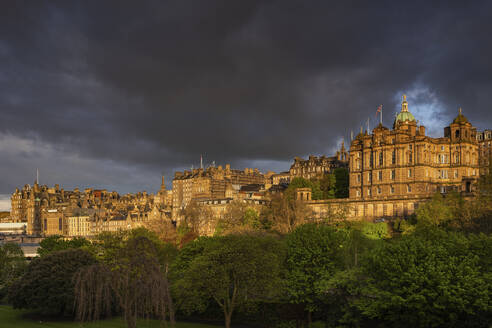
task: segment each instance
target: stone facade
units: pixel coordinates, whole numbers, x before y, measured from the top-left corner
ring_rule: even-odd
[[[72,191],[66,191],[57,185],[53,189],[35,182],[33,186],[27,185],[20,190],[18,189],[12,194],[11,201],[12,206],[11,217],[12,222],[27,222],[27,234],[32,235],[39,235],[46,236],[58,234],[69,236],[91,236],[103,231],[114,231],[115,227],[124,228],[143,225],[146,221],[157,220],[170,220],[171,212],[172,192],[165,190],[164,179],[163,184],[157,195],[147,194],[147,192],[142,192],[120,196],[118,193],[88,188],[81,192],[77,187]],[[119,222],[111,222],[116,218],[124,218],[125,223]]]
[[[476,130],[461,113],[461,108],[459,114],[449,126],[444,129],[444,137],[434,138],[425,135],[425,126],[417,126],[416,120],[408,110],[408,104],[404,96],[401,113],[396,117],[392,131],[380,124],[374,129],[372,134],[360,133],[353,141],[350,148],[350,180],[349,199],[374,200],[389,197],[397,198],[413,196],[428,197],[437,191],[445,193],[451,190],[471,192],[479,174],[479,151],[476,136]]]
[[[485,174],[487,172],[490,162],[492,154],[492,130],[486,130],[477,133],[477,140],[479,147],[479,155],[480,160],[481,174]]]
[[[242,186],[251,185],[264,185],[268,183],[268,179],[256,169],[247,168],[243,170],[237,170],[231,169],[228,163],[224,169],[222,166],[196,169],[190,171],[176,172],[174,178],[172,191],[173,195],[172,202],[172,215],[173,219],[179,220],[180,212],[183,209],[194,200],[199,201],[225,199],[227,198],[234,199],[239,192]]]
[[[296,177],[301,177],[306,179],[321,178],[325,174],[329,173],[336,168],[348,166],[348,154],[344,146],[343,141],[340,149],[335,156],[329,157],[324,156],[318,157],[312,155],[306,160],[299,157],[295,157],[294,162],[291,167],[289,171],[290,177],[289,182]]]

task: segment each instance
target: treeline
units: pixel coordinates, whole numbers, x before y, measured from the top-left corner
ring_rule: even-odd
[[[413,232],[389,239],[381,228],[385,223],[377,224],[378,229],[367,228],[371,223],[342,223],[335,225],[309,223],[299,226],[287,235],[257,232],[198,238],[179,249],[172,244],[161,241],[156,233],[143,229],[117,234],[103,234],[91,242],[80,239],[75,243],[56,237],[45,238],[41,250],[42,256],[25,266],[21,265],[19,252],[6,245],[1,248],[3,292],[8,291],[7,301],[15,307],[37,310],[46,314],[72,316],[81,321],[91,321],[122,314],[129,327],[136,327],[136,318],[154,318],[174,323],[177,318],[191,317],[202,320],[223,319],[226,327],[230,327],[232,322],[247,324],[257,327],[308,327],[317,320],[327,327],[487,327],[492,320],[491,288],[492,284],[492,236],[484,234],[474,234],[448,230],[417,223]]]

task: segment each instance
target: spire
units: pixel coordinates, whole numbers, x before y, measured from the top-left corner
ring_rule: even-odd
[[[462,115],[462,109],[463,108],[459,107],[459,115]]]
[[[165,178],[163,174],[162,177],[161,187],[164,187],[165,189]]]
[[[402,98],[401,111],[402,112],[408,112],[408,103],[406,99],[406,94],[403,94]]]

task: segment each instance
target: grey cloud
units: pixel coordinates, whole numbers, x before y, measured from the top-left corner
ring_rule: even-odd
[[[61,154],[72,154],[91,161],[87,168],[116,166],[136,177],[124,183],[117,177],[104,183],[126,190],[147,188],[150,177],[165,171],[169,179],[173,170],[197,164],[201,153],[209,159],[242,167],[258,166],[283,171],[294,156],[330,152],[370,117],[375,122],[375,108],[383,102],[385,123],[388,127],[398,106],[398,93],[406,91],[422,123],[437,131],[450,121],[460,105],[473,123],[480,128],[490,128],[492,121],[488,98],[492,91],[489,35],[492,25],[487,16],[492,6],[487,1],[464,2],[345,2],[337,4],[324,1],[206,1],[156,1],[130,2],[118,1],[40,2],[2,4],[0,11],[0,131],[24,139],[37,139]],[[10,181],[0,181],[2,193],[22,181],[23,170],[19,168]],[[88,178],[83,172],[73,172],[67,183],[85,184]],[[29,161],[19,151],[11,160]],[[6,167],[6,159],[1,159],[0,167]]]

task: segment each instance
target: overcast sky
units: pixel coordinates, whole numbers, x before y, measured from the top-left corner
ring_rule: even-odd
[[[258,167],[262,170],[287,171],[294,156],[332,155],[342,139],[348,140],[352,129],[355,134],[369,117],[375,126],[377,105],[383,104],[384,125],[391,126],[403,92],[408,93],[409,109],[433,136],[439,136],[462,106],[464,114],[480,129],[492,128],[490,97],[492,93],[492,2],[488,1],[404,1],[183,1],[1,1],[0,9],[0,194],[9,194],[17,187],[33,183],[38,167],[42,184],[58,183],[66,189],[90,186],[126,193],[144,190],[155,192],[159,187],[162,173],[170,183],[174,171],[199,166],[201,153],[205,163],[230,164],[235,168]]]

